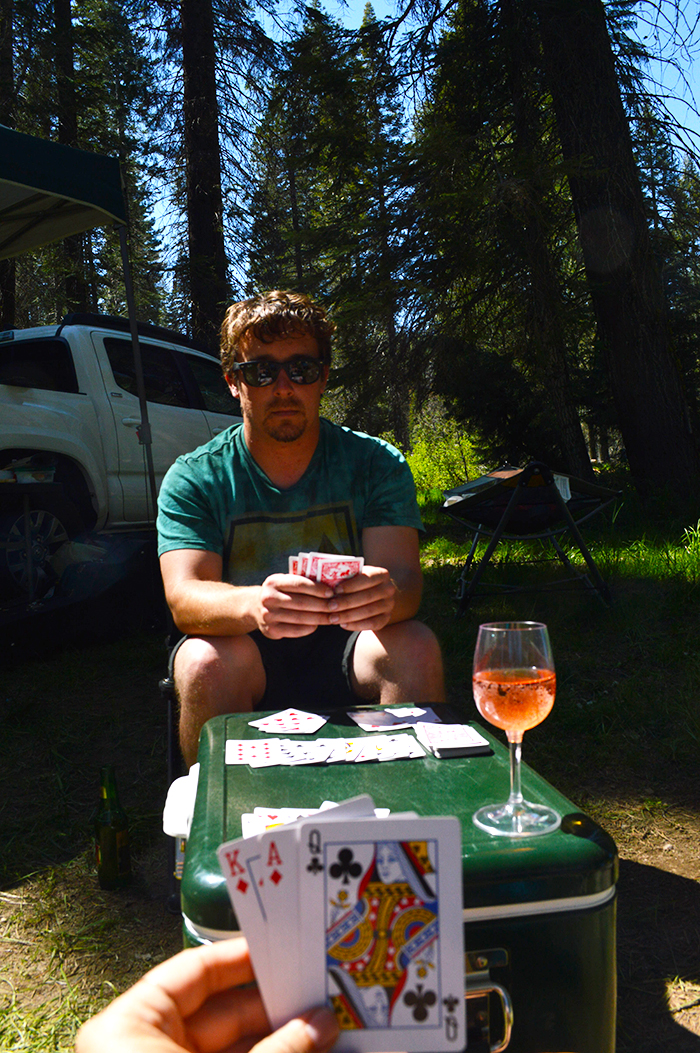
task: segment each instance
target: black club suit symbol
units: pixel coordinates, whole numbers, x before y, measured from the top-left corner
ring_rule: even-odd
[[[348,884],[351,877],[355,878],[359,877],[362,872],[362,865],[353,861],[353,851],[347,848],[343,848],[338,855],[338,862],[334,863],[330,868],[330,874],[335,879],[342,877],[344,884]]]
[[[306,869],[311,873],[315,875],[323,871],[323,866],[320,862],[318,856],[313,856],[311,860]]]
[[[404,1003],[409,1007],[413,1006],[412,1016],[416,1021],[422,1022],[428,1018],[428,1007],[433,1006],[436,1002],[436,995],[434,991],[423,991],[422,985],[418,984],[416,992],[408,991],[404,997]]]

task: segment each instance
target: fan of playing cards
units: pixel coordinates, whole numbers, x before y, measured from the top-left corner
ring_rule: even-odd
[[[367,794],[255,836],[220,845],[219,857],[236,917],[248,941],[257,981],[273,1029],[314,1005],[329,1004],[342,1027],[335,1049],[340,1053],[379,1053],[392,1050],[423,1051],[461,1050],[466,1046],[462,920],[461,842],[460,823],[455,817],[419,817],[412,812],[377,818],[372,799]]]
[[[323,582],[331,586],[335,586],[341,581],[359,574],[362,570],[364,565],[363,557],[340,555],[318,552],[301,552],[297,555],[289,557],[289,573],[301,575],[310,578],[314,581]]]

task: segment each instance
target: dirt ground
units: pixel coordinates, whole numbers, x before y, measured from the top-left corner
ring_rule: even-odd
[[[144,625],[145,650],[135,661],[132,641],[108,646],[98,640],[76,655],[73,673],[64,666],[60,683],[39,656],[13,650],[0,695],[3,758],[0,767],[0,839],[6,874],[0,885],[0,1048],[16,1050],[66,1049],[65,1038],[88,1012],[134,981],[148,967],[181,947],[180,920],[168,912],[167,843],[159,827],[165,788],[165,721],[157,691],[164,653],[160,630]],[[639,772],[637,785],[618,790],[611,772],[601,770],[588,775],[583,806],[615,838],[620,854],[618,914],[618,1053],[700,1053],[700,820],[696,787],[669,776],[665,785],[656,785],[653,800],[645,790],[645,773]],[[135,879],[128,891],[107,894],[97,887],[89,842],[89,815],[95,802],[98,762],[116,765],[123,802],[131,816]],[[34,637],[46,639],[48,628],[38,620]],[[33,1005],[39,1016],[31,1025],[24,1020]],[[89,610],[80,632],[89,639]],[[74,612],[63,620],[76,628]]]
[[[618,893],[618,1051],[647,1053],[673,1049],[677,1053],[699,1053],[700,1043],[700,821],[697,814],[682,806],[654,815],[634,804],[619,801],[606,821],[606,829],[616,841],[620,855]]]

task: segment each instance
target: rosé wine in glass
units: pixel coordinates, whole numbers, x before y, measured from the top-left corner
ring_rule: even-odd
[[[473,680],[473,693],[478,711],[489,723],[506,731],[520,734],[542,722],[552,709],[556,688],[556,676],[553,671],[540,669],[508,670],[483,670],[475,674]]]
[[[556,677],[547,628],[544,624],[533,622],[484,623],[479,628],[473,666],[473,690],[475,702],[481,716],[494,726],[506,731],[510,749],[510,796],[504,804],[485,805],[472,816],[476,825],[490,833],[503,836],[526,836],[551,832],[559,827],[561,820],[559,814],[549,807],[524,801],[521,790],[522,733],[542,722],[552,709],[556,691]]]

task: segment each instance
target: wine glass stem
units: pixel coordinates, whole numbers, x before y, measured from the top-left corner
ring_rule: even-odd
[[[522,737],[516,741],[509,739],[510,757],[510,791],[509,804],[520,804],[523,800],[521,788],[521,767],[522,745]]]

